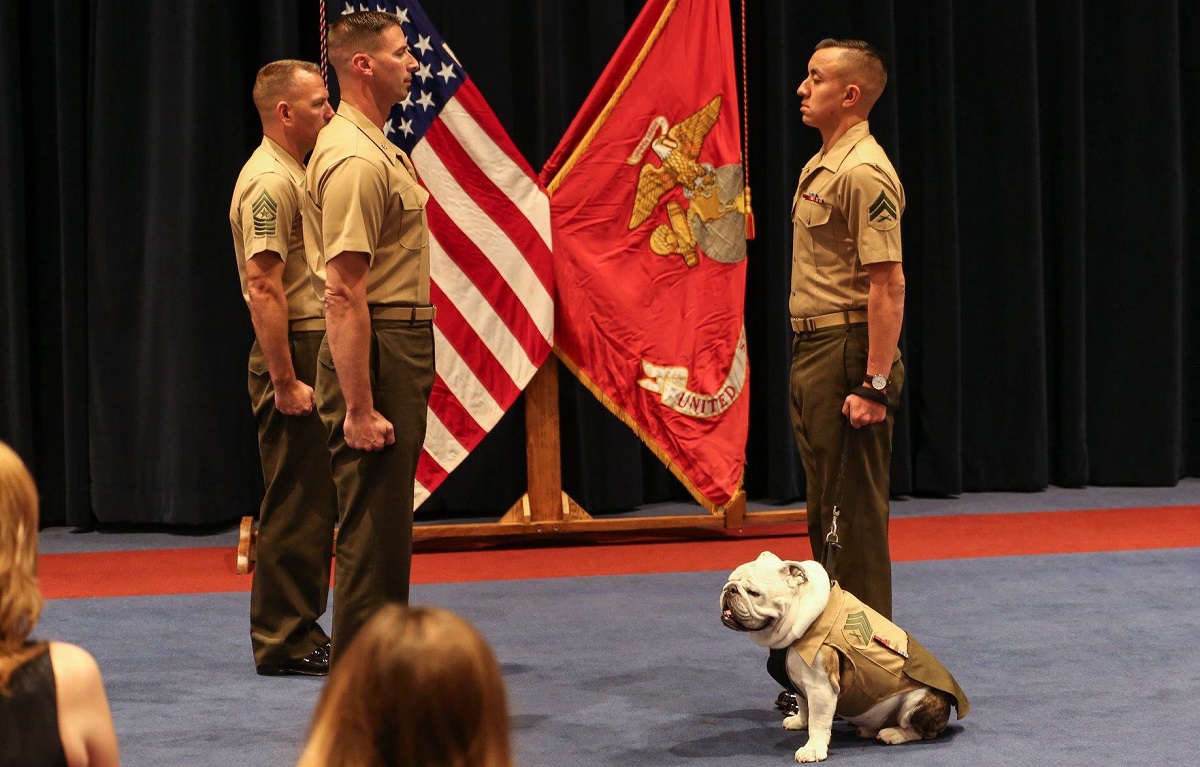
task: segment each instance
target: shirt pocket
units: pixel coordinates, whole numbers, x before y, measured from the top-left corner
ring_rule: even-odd
[[[839,249],[835,232],[836,226],[832,221],[833,205],[826,201],[818,201],[800,196],[794,203],[793,222],[796,237],[804,237],[808,244],[808,249],[812,264],[819,266],[833,265],[838,259]]]
[[[399,200],[401,211],[401,226],[398,240],[404,248],[411,250],[420,250],[427,246],[429,235],[426,216],[426,206],[430,194],[419,184],[411,184],[400,191]]]
[[[832,205],[826,202],[818,202],[802,198],[795,206],[794,217],[799,219],[800,223],[809,228],[821,227],[828,223],[832,214]]]

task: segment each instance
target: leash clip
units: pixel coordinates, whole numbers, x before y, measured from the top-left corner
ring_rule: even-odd
[[[832,580],[836,580],[835,562],[838,551],[841,548],[837,532],[837,523],[840,512],[839,508],[847,459],[847,443],[851,439],[852,431],[850,423],[847,419],[844,428],[839,470],[835,484],[833,499],[832,516],[830,531],[825,538],[825,543],[822,554],[822,565]]]
[[[837,532],[837,519],[840,513],[838,506],[834,505],[832,513],[831,529],[825,538],[825,542],[822,559],[823,559],[822,565],[831,578],[835,578],[835,572],[834,567],[837,554],[841,547],[839,543],[839,538]]]
[[[837,505],[835,504],[832,511],[832,515],[831,528],[825,539],[826,543],[837,544],[839,539],[837,533],[837,521],[840,511]]]

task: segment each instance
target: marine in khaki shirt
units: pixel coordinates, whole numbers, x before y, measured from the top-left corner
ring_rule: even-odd
[[[263,124],[263,141],[244,166],[235,185],[229,215],[242,292],[250,310],[256,338],[249,357],[247,384],[258,429],[265,488],[259,515],[257,562],[251,592],[250,633],[257,671],[261,675],[320,675],[327,672],[329,638],[316,621],[326,609],[333,533],[337,512],[336,492],[329,466],[328,435],[314,407],[317,356],[324,333],[323,306],[310,281],[303,239],[302,209],[306,198],[303,159],[333,114],[318,66],[308,62],[286,60],[269,63],[259,71],[254,88],[254,100]]]
[[[793,233],[792,287],[788,306],[792,317],[809,318],[847,310],[866,310],[871,283],[865,264],[902,261],[900,219],[905,207],[904,190],[891,163],[870,132],[865,120],[848,129],[827,152],[812,157],[802,171],[792,205]]]
[[[305,251],[302,213],[305,194],[305,169],[269,137],[265,137],[242,169],[235,186],[229,215],[243,298],[249,307],[251,300],[247,276],[247,260],[267,251],[282,259],[282,284],[289,321],[323,317],[324,310],[320,295],[314,290]]]
[[[424,208],[428,198],[408,157],[385,137],[382,129],[392,106],[406,98],[418,65],[396,15],[367,11],[342,15],[329,30],[329,54],[343,97],[336,116],[321,134],[308,164],[305,232],[314,283],[325,299],[327,332],[319,354],[316,393],[318,410],[330,434],[331,463],[338,490],[340,525],[337,541],[332,656],[334,664],[363,624],[382,604],[408,601],[415,474],[426,430],[427,406],[434,379],[433,307],[429,305],[429,235]]]
[[[320,214],[305,217],[305,231],[315,294],[325,294],[327,271],[326,259],[348,251],[368,254],[366,297],[369,305],[429,304],[429,241],[425,210],[429,194],[417,181],[417,174],[408,157],[383,134],[360,110],[343,100],[308,164],[312,209]]]
[[[906,201],[894,167],[870,133],[868,116],[886,84],[886,69],[877,50],[857,40],[822,40],[810,59],[807,76],[797,90],[804,124],[821,132],[822,148],[802,169],[793,202],[792,280],[789,307],[794,338],[790,383],[791,419],[805,471],[809,535],[815,561],[824,561],[825,541],[832,528],[834,505],[841,511],[843,529],[834,569],[837,580],[885,617],[891,616],[892,600],[888,530],[892,427],[905,375],[897,344],[903,318],[904,294],[900,221]]]

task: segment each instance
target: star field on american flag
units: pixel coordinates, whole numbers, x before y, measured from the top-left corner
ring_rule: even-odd
[[[384,127],[385,135],[409,155],[425,134],[441,109],[454,95],[463,82],[466,75],[422,9],[414,5],[410,7],[396,2],[356,5],[347,2],[341,14],[371,10],[393,14],[398,17],[409,44],[410,51],[420,65],[413,78],[409,95],[404,101],[394,106]]]

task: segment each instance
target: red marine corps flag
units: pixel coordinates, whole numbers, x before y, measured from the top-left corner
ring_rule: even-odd
[[[649,0],[540,176],[551,194],[556,296],[555,340],[560,358],[610,410],[633,428],[703,506],[715,512],[725,507],[741,488],[748,426],[748,362],[743,322],[748,194],[744,188],[731,24],[728,0]]]

